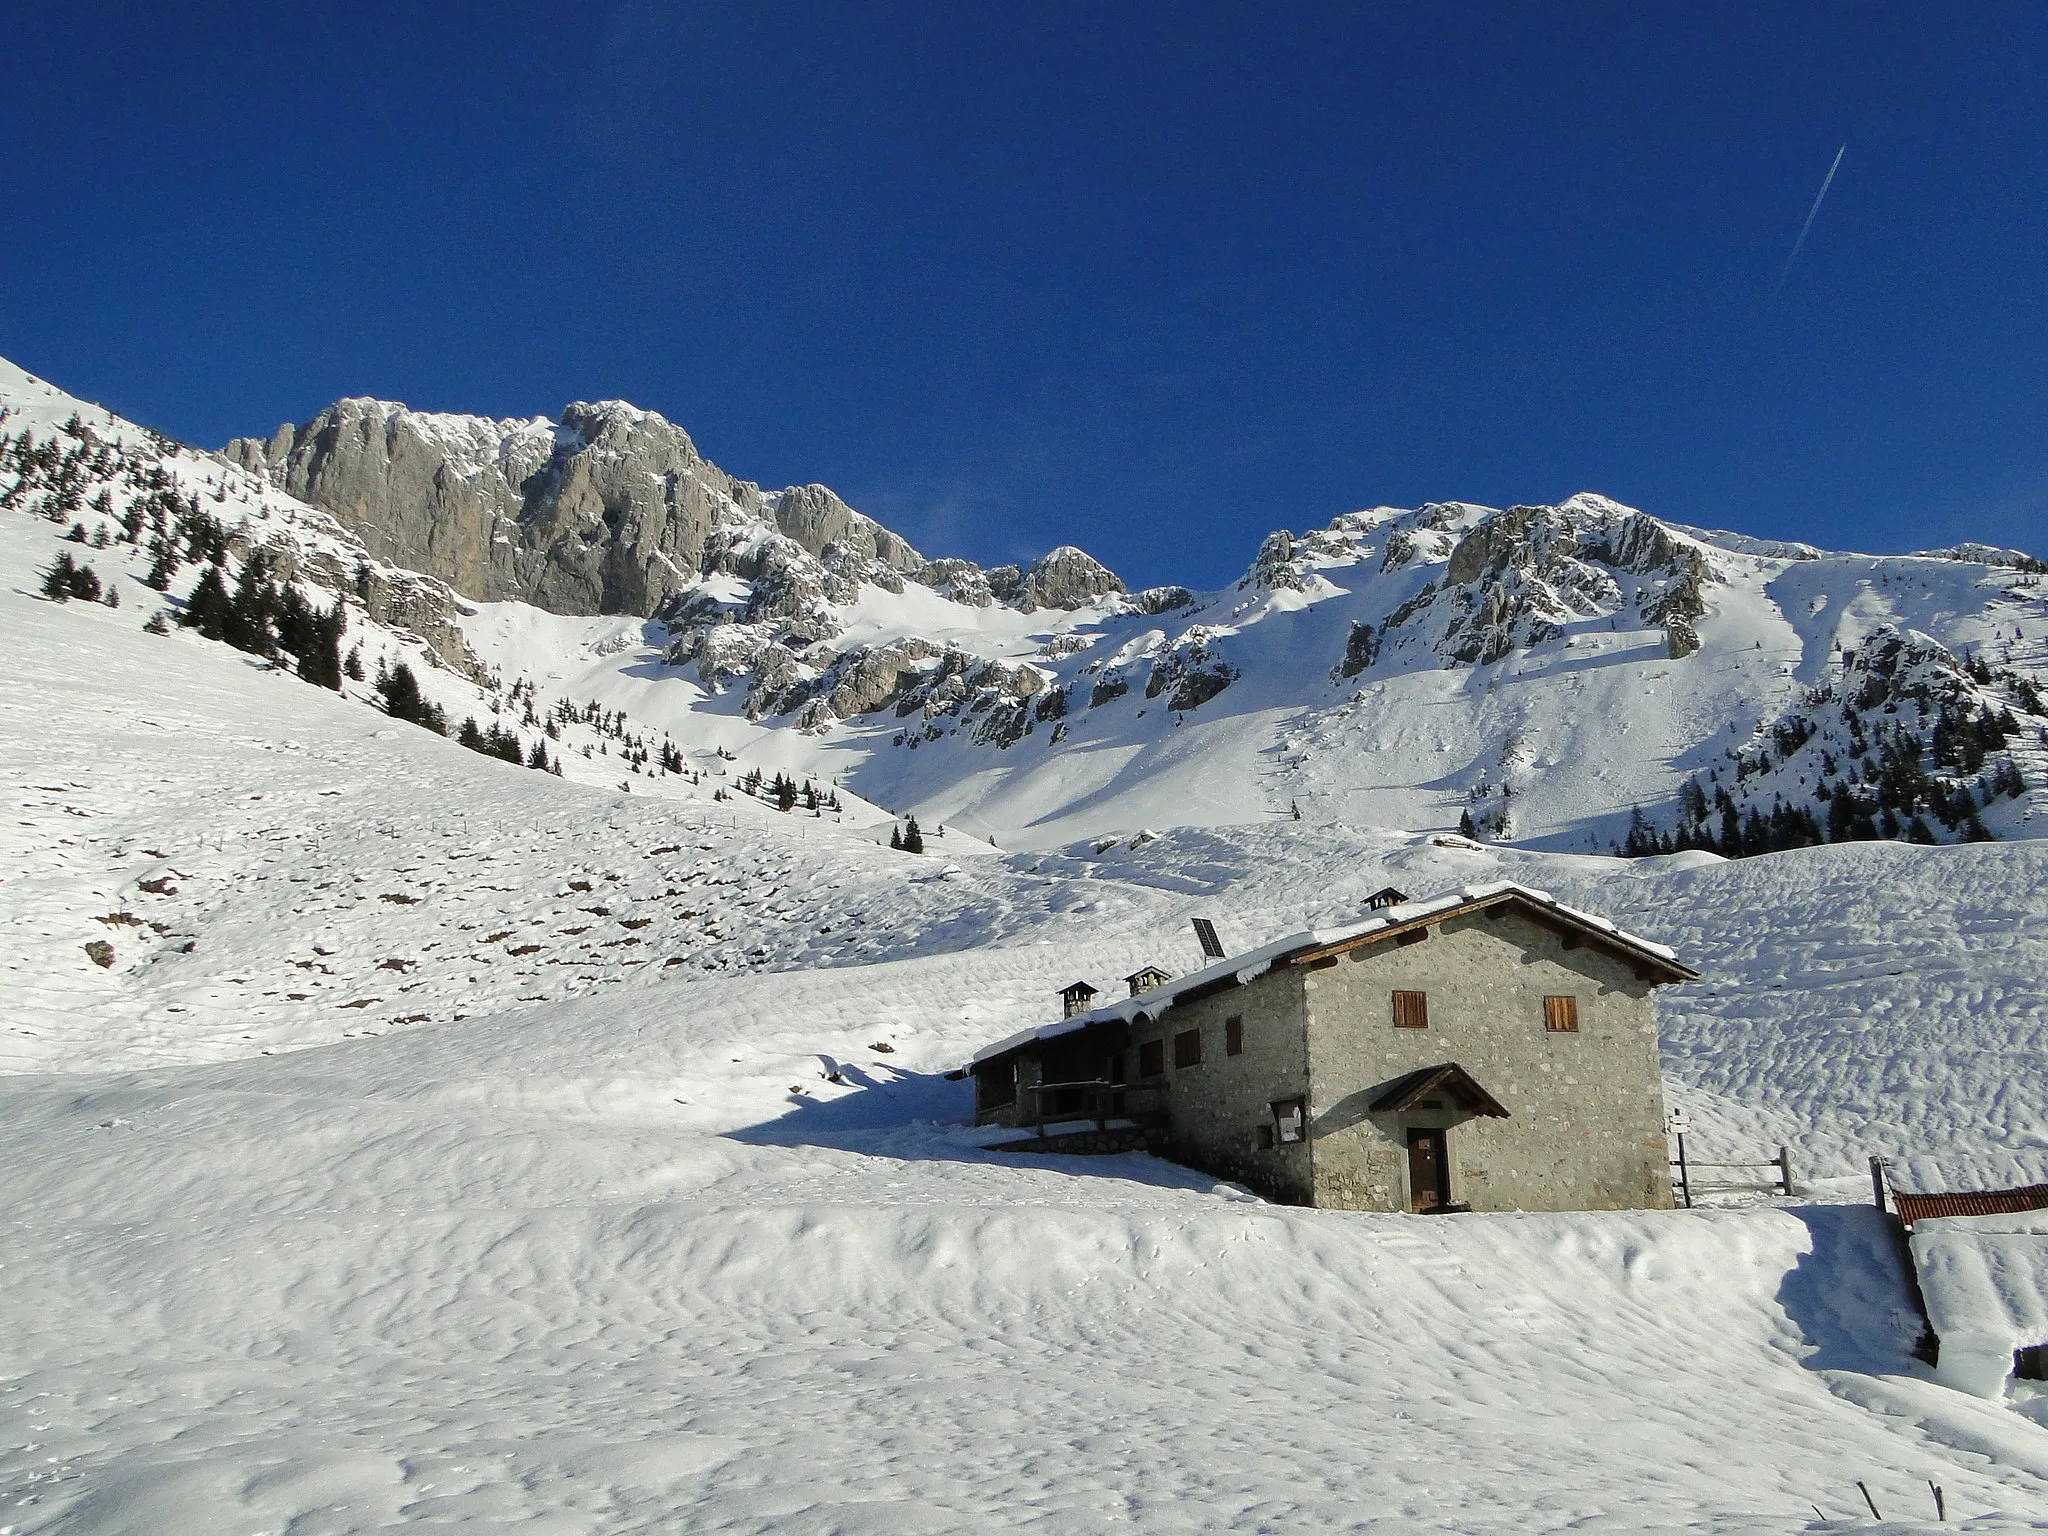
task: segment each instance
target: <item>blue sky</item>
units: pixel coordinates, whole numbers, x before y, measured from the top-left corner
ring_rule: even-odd
[[[1590,488],[1677,520],[1888,552],[1973,537],[2047,551],[2048,7],[1842,5],[372,6],[293,6],[16,8],[0,105],[0,352],[73,391],[209,447],[358,393],[489,415],[552,413],[569,399],[623,396],[679,421],[723,468],[768,484],[821,480],[931,552],[1000,561],[1078,542],[1137,583],[1221,584],[1244,567],[1262,533],[1376,503],[1549,501]],[[1783,292],[1772,290],[1832,156],[1848,152]]]

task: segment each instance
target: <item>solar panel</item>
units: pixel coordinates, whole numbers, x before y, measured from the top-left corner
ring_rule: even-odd
[[[1206,918],[1196,917],[1191,920],[1194,929],[1205,956],[1212,959],[1225,959],[1225,952],[1212,921]]]

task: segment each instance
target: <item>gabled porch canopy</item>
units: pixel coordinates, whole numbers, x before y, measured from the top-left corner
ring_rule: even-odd
[[[1399,1113],[1416,1109],[1424,1099],[1448,1097],[1469,1114],[1506,1119],[1510,1113],[1457,1063],[1446,1063],[1411,1072],[1397,1079],[1368,1105],[1372,1113]]]

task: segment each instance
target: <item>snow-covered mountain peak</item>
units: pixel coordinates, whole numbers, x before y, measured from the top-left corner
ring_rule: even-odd
[[[1445,830],[1582,850],[1654,838],[1724,846],[1730,808],[1745,852],[1761,817],[1768,837],[2027,835],[2048,763],[2038,689],[2048,636],[2034,564],[2019,553],[1958,546],[1935,557],[1866,557],[1679,526],[1590,491],[1551,504],[1375,506],[1265,536],[1239,582],[1211,593],[1166,586],[1135,593],[1084,551],[1065,545],[1024,567],[928,558],[820,484],[767,492],[723,473],[660,415],[611,402],[569,406],[558,422],[435,415],[367,399],[343,401],[271,443],[236,443],[230,457],[262,477],[169,446],[16,372],[1,394],[32,414],[39,436],[76,412],[82,428],[160,455],[179,483],[251,520],[248,539],[334,593],[371,592],[370,619],[413,630],[468,676],[514,685],[535,711],[619,709],[691,750],[733,751],[1009,845],[1058,843],[1153,824],[1240,823],[1266,816]],[[38,447],[31,481],[96,494]],[[1917,751],[1919,777],[1891,767]]]

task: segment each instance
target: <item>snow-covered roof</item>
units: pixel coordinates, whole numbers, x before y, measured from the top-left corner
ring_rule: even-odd
[[[1697,974],[1678,961],[1674,949],[1622,930],[1609,919],[1560,903],[1548,892],[1507,880],[1465,887],[1430,898],[1385,907],[1357,923],[1294,933],[1093,1010],[1020,1031],[978,1051],[970,1061],[976,1065],[1037,1041],[1052,1039],[1099,1024],[1157,1017],[1185,996],[1226,980],[1245,985],[1296,954],[1371,941],[1375,936],[1459,911],[1494,904],[1505,898],[1526,902],[1590,931],[1597,939],[1651,961],[1680,979],[1694,979]]]
[[[1930,1323],[1939,1340],[1938,1380],[1987,1398],[2000,1398],[2017,1349],[2048,1344],[2048,1212],[2037,1211],[1922,1221],[1911,1234],[1910,1247]]]

